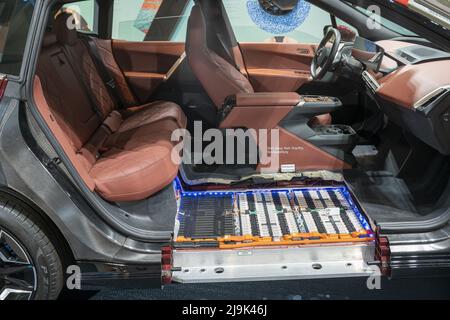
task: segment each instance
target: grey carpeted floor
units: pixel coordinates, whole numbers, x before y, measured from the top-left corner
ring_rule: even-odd
[[[185,285],[171,285],[162,289],[126,290],[106,290],[98,292],[65,292],[60,299],[79,299],[112,300],[116,299],[125,300],[183,300],[187,299],[202,300],[310,300],[322,300],[375,299],[450,299],[450,278],[436,279],[413,279],[391,280],[383,279],[380,290],[367,290],[366,279],[352,278],[354,279],[338,279],[268,282],[246,283],[205,284]]]

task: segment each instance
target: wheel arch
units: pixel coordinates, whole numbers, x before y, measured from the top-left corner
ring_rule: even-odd
[[[0,197],[4,197],[27,210],[29,210],[36,214],[34,217],[38,219],[48,237],[53,243],[60,257],[64,267],[69,265],[76,264],[76,259],[67,239],[48,214],[29,198],[13,189],[4,186],[0,186]]]

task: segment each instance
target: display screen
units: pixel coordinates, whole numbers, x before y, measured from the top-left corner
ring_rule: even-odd
[[[379,71],[384,55],[384,49],[375,43],[367,39],[357,36],[354,43],[353,54],[352,52],[353,57],[363,63],[367,68],[377,72]]]

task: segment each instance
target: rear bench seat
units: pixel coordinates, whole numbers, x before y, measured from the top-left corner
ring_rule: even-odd
[[[86,184],[92,191],[96,191],[107,200],[115,202],[138,201],[149,197],[171,183],[177,175],[178,166],[172,159],[172,150],[175,143],[170,140],[173,131],[186,126],[186,119],[179,106],[170,102],[157,102],[124,110],[117,110],[117,103],[113,100],[101,79],[85,44],[79,39],[76,30],[68,30],[66,21],[70,15],[61,13],[55,21],[53,32],[46,35],[38,62],[37,72],[34,84],[34,96],[38,109]]]

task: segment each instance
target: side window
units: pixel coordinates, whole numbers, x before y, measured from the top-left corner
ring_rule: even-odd
[[[0,2],[0,73],[18,76],[20,73],[25,46],[34,8],[34,1],[4,0]]]
[[[75,19],[74,23],[77,30],[82,32],[97,33],[98,29],[97,23],[98,11],[98,3],[94,0],[85,0],[82,1],[71,3],[64,5],[61,10],[72,13]]]
[[[322,39],[325,26],[332,24],[331,17],[329,13],[303,0],[299,2],[297,6],[292,12],[282,16],[274,15],[264,11],[259,5],[259,1],[223,0],[224,5],[228,15],[236,37],[239,42],[283,42],[306,43],[318,44]]]
[[[113,39],[132,41],[165,41],[184,42],[186,37],[188,18],[193,5],[194,0],[114,0],[112,35]]]

